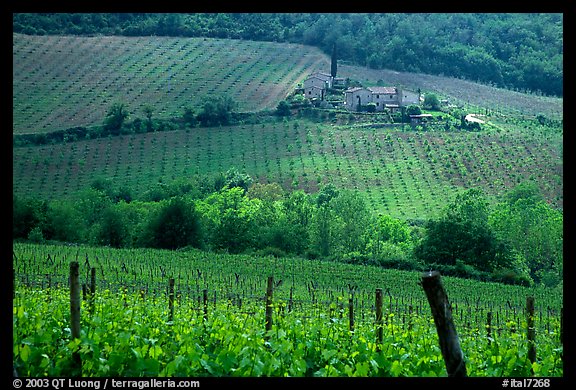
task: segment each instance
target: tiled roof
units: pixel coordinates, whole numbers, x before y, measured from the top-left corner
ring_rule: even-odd
[[[377,86],[375,87],[370,87],[366,88],[369,90],[373,93],[384,94],[395,94],[398,92],[397,91],[396,87],[381,87]]]
[[[317,78],[325,81],[329,80],[331,77],[331,75],[326,73],[320,72],[315,72],[310,75],[309,75],[307,79],[313,78]]]
[[[350,88],[345,91],[347,93],[351,92],[350,93],[354,92],[365,89],[362,87],[352,87],[354,88]]]

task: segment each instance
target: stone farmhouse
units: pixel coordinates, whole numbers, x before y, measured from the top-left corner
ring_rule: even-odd
[[[388,109],[392,112],[398,111],[401,107],[420,103],[420,98],[419,94],[414,92],[395,87],[359,87],[351,88],[345,91],[345,98],[344,107],[350,111],[359,111],[361,107],[374,102],[376,112]]]
[[[404,106],[420,103],[420,94],[396,87],[379,87],[358,87],[350,88],[344,91],[344,99],[343,103],[345,108],[350,111],[360,111],[361,107],[365,106],[370,103],[374,103],[377,112],[387,109],[391,112],[395,112]],[[330,73],[316,72],[308,76],[304,81],[304,94],[307,99],[324,101],[327,95],[328,89],[339,88],[343,89],[345,85],[345,78],[333,78]]]
[[[333,78],[330,74],[322,72],[314,72],[304,80],[304,89],[305,97],[309,99],[317,99],[324,100],[327,90],[339,86],[344,86],[344,78]]]

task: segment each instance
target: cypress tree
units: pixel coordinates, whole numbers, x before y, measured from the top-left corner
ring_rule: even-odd
[[[336,47],[336,43],[334,43],[333,46],[331,60],[331,76],[334,78],[336,78],[337,72],[337,66]]]

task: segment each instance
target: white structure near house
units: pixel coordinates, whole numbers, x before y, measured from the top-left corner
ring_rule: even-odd
[[[350,111],[358,111],[360,106],[364,106],[373,102],[376,106],[376,111],[382,111],[386,108],[393,112],[397,110],[401,107],[413,104],[420,104],[419,94],[396,87],[359,87],[351,88],[345,91],[345,108]]]

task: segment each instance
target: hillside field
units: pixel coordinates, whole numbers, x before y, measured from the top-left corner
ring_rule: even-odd
[[[349,65],[340,65],[339,74],[359,81],[367,85],[373,85],[379,81],[387,85],[398,85],[412,90],[433,91],[453,104],[463,105],[472,110],[476,109],[490,109],[503,115],[514,116],[534,116],[541,114],[557,119],[563,119],[563,102],[562,98],[523,93],[516,91],[493,87],[488,85],[456,78],[387,70],[379,70]]]
[[[300,188],[312,193],[324,184],[333,183],[338,187],[356,189],[365,194],[372,209],[399,218],[423,219],[432,216],[443,207],[450,198],[463,188],[479,186],[493,199],[524,180],[535,179],[548,201],[560,208],[563,204],[563,173],[560,141],[549,141],[538,133],[514,131],[458,132],[420,132],[381,128],[322,124],[297,119],[284,122],[211,128],[199,128],[78,141],[65,144],[13,148],[14,193],[29,194],[47,198],[69,196],[90,185],[95,178],[108,178],[131,188],[137,196],[159,182],[169,183],[181,177],[218,174],[234,167],[249,174],[258,182],[278,182],[287,190]]]
[[[164,133],[133,134],[104,139],[84,140],[66,144],[13,148],[14,192],[48,198],[68,196],[87,186],[96,178],[111,178],[132,188],[137,196],[154,184],[192,175],[212,175],[234,167],[247,173],[259,182],[278,182],[287,190],[298,188],[311,192],[330,182],[340,187],[355,189],[365,194],[373,210],[404,218],[428,218],[436,212],[460,189],[479,186],[493,199],[525,180],[536,180],[548,203],[563,208],[562,131],[541,125],[533,118],[540,112],[556,119],[562,109],[562,99],[521,94],[456,79],[368,69],[343,65],[339,75],[373,83],[381,81],[414,89],[427,88],[473,112],[488,113],[482,132],[415,132],[408,126],[363,126],[341,114],[338,121],[311,122],[293,118],[283,122],[209,128],[194,128]],[[29,36],[13,34],[13,134],[40,133],[77,126],[101,125],[108,108],[115,102],[124,102],[133,117],[143,117],[144,106],[152,107],[155,118],[181,117],[184,107],[198,105],[208,96],[228,93],[238,102],[240,112],[272,109],[283,99],[312,71],[329,69],[329,58],[314,48],[298,45],[206,38]]]
[[[29,36],[13,34],[13,134],[49,132],[79,126],[101,125],[111,104],[122,102],[134,117],[144,117],[143,109],[147,105],[153,108],[155,118],[168,118],[182,115],[185,107],[197,107],[208,98],[220,95],[230,95],[239,105],[239,111],[256,111],[272,109],[312,72],[329,66],[329,59],[316,48],[302,45],[219,39],[152,37],[123,37]]]

